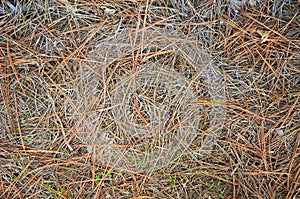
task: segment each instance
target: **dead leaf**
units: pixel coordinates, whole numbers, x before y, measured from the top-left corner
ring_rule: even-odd
[[[256,31],[261,37],[261,43],[265,43],[263,42],[267,41],[268,38],[271,32],[272,31],[268,31],[257,29]]]
[[[257,30],[257,28],[255,27],[252,28],[248,31],[252,34],[254,34]]]

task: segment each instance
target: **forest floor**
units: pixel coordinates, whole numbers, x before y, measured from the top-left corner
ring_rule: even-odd
[[[39,1],[8,0],[0,2],[0,199],[59,198],[71,199],[96,198],[128,199],[165,198],[196,198],[227,199],[242,198],[275,199],[280,198],[295,199],[300,197],[300,13],[300,2],[290,0],[274,1],[236,0],[205,1],[189,0],[102,0],[55,0]]]

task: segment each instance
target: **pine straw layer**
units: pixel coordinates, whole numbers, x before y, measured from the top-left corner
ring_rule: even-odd
[[[245,5],[241,10],[226,1],[158,1],[37,1],[11,1],[0,2],[0,79],[0,138],[0,198],[8,199],[15,198],[206,198],[298,198],[300,190],[299,130],[300,110],[299,102],[300,92],[300,30],[299,4],[295,1],[261,1],[253,7]],[[76,134],[74,117],[72,117],[72,95],[78,69],[90,52],[104,39],[114,36],[117,32],[126,28],[139,29],[146,27],[170,28],[194,39],[206,39],[202,46],[209,52],[219,72],[223,74],[227,88],[226,119],[219,139],[207,156],[199,156],[205,133],[196,139],[184,155],[170,163],[167,167],[150,172],[137,172],[123,171],[98,162],[86,149],[85,144]],[[134,66],[135,56],[128,63]],[[203,125],[208,122],[202,118]]]

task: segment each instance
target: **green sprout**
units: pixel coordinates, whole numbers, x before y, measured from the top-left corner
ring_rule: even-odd
[[[168,182],[169,181],[170,183],[174,183],[176,179],[177,175],[176,172],[173,176],[169,176]]]
[[[100,172],[99,175],[104,176],[105,176],[105,173],[104,172]]]
[[[209,189],[213,189],[213,188],[215,184],[214,180],[212,180],[211,183],[210,187],[209,188]]]
[[[221,198],[224,198],[224,194],[225,190],[222,190],[219,194],[220,199]]]
[[[139,164],[140,167],[144,169],[147,168],[147,163],[144,161],[140,161]]]
[[[187,176],[183,176],[184,180],[188,181],[188,177]]]
[[[169,183],[172,183],[171,187],[174,188],[175,188],[175,184],[176,174],[172,175],[174,176],[169,176],[169,180],[168,178]]]
[[[215,184],[214,180],[212,179],[209,184],[207,181],[205,184],[206,187],[209,187],[209,189],[213,189]]]
[[[65,192],[65,188],[63,187],[60,187],[60,189],[59,187],[57,191],[60,195],[61,194]]]
[[[187,164],[185,167],[186,170],[190,171],[191,169]]]
[[[51,184],[48,184],[47,187],[47,189],[51,191],[53,188]]]

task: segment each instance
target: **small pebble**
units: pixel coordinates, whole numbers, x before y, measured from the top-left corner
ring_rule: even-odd
[[[100,7],[105,10],[103,11],[107,14],[115,14],[116,12],[116,10],[115,9],[111,9],[103,6],[104,7]]]
[[[206,192],[204,195],[203,193],[203,198],[205,199],[209,198],[209,196]]]
[[[87,150],[89,154],[90,153],[93,151],[93,146],[87,146]]]
[[[278,137],[279,136],[281,137],[285,135],[284,134],[283,130],[279,129],[280,130],[277,130]]]

